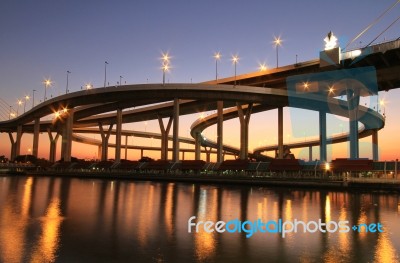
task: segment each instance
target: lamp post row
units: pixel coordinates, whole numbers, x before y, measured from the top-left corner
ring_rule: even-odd
[[[162,82],[165,86],[165,75],[170,69],[170,57],[168,53],[162,53],[162,69],[163,75]],[[282,43],[281,37],[274,37],[274,43],[276,50],[276,66],[278,69],[279,63],[279,47]],[[237,66],[239,59],[238,55],[233,55],[231,60],[234,65],[234,86],[236,86]],[[214,55],[215,63],[215,77],[217,83],[218,81],[218,62],[221,58],[220,52],[216,52]],[[52,83],[50,79],[45,79],[44,83],[44,97],[43,101],[47,101],[47,90],[51,85]],[[109,64],[106,60],[104,63],[104,88],[107,84],[107,65]],[[68,70],[66,72],[66,89],[65,94],[69,93],[69,75],[72,72]],[[32,92],[32,109],[35,105],[35,94],[36,90],[34,89]],[[26,110],[26,102],[30,99],[29,95],[26,95],[23,102],[24,106],[24,114]],[[22,101],[18,100],[17,114],[18,116],[19,107],[22,103]],[[120,75],[119,80],[119,86],[123,85],[122,84],[122,80],[123,76]],[[266,70],[265,64],[260,65],[260,70]],[[91,84],[86,84],[86,89],[91,89],[87,87]],[[10,118],[11,116],[11,112],[12,108],[10,105]]]

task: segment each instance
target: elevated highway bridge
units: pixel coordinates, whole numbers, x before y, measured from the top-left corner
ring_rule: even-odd
[[[319,122],[320,136],[319,140],[306,143],[287,145],[291,147],[305,147],[320,146],[320,160],[326,161],[326,143],[335,143],[350,140],[350,158],[358,158],[358,138],[372,135],[374,159],[378,159],[377,148],[377,132],[384,127],[385,119],[380,113],[369,108],[359,105],[359,97],[373,95],[380,91],[385,91],[400,87],[400,40],[397,40],[372,46],[364,49],[342,53],[340,63],[322,67],[320,60],[308,61],[265,71],[257,72],[196,84],[147,84],[115,86],[80,91],[67,94],[45,101],[28,111],[13,119],[0,122],[0,132],[9,133],[12,159],[19,155],[21,138],[24,133],[33,133],[33,155],[38,156],[39,132],[47,132],[53,148],[60,135],[62,139],[61,157],[66,161],[70,160],[73,139],[89,143],[89,139],[73,135],[89,128],[91,132],[101,134],[101,159],[108,159],[108,140],[112,133],[116,135],[115,152],[115,160],[121,159],[122,142],[120,138],[124,135],[121,124],[152,120],[158,120],[160,125],[161,159],[168,159],[168,140],[172,139],[173,161],[179,161],[180,143],[183,139],[179,137],[179,116],[217,109],[217,113],[203,119],[194,120],[190,133],[194,139],[189,142],[195,144],[195,158],[200,160],[200,150],[202,146],[216,148],[218,161],[222,160],[224,151],[237,155],[242,159],[249,158],[248,141],[248,125],[252,113],[278,109],[278,142],[275,148],[278,152],[278,158],[283,158],[283,107],[295,107],[319,112]],[[240,121],[241,140],[239,150],[223,144],[222,133],[223,121],[238,117]],[[326,113],[333,114],[349,118],[350,128],[349,134],[332,138],[326,136]],[[204,137],[201,131],[214,124],[218,125],[217,143]],[[257,149],[249,155],[254,158],[261,155],[262,151],[273,148],[265,146]],[[328,85],[335,85],[336,94],[327,93]],[[40,120],[56,113],[57,117],[50,121]],[[346,94],[347,100],[339,99],[337,94]],[[313,89],[305,90],[308,80]],[[49,159],[54,160],[54,148]],[[359,122],[363,124],[362,130],[358,127]],[[173,126],[172,137],[168,134]],[[372,82],[376,89],[369,87]],[[167,124],[162,120],[167,118]]]

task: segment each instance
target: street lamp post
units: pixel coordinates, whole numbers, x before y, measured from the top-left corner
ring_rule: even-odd
[[[18,99],[17,104],[18,105],[17,110],[17,116],[19,116],[19,108],[22,104],[22,101]]]
[[[218,61],[220,60],[221,56],[220,52],[218,52],[214,54],[215,61],[216,65],[215,63],[216,75],[216,81],[218,84]]]
[[[26,102],[30,99],[29,95],[27,95],[25,96],[24,107],[24,112],[25,114],[26,106]]]
[[[276,50],[276,66],[278,69],[278,60],[279,58],[278,47],[281,46],[282,40],[281,41],[280,37],[274,37],[274,42]]]
[[[35,91],[36,91],[34,88],[32,94],[33,94],[32,99],[32,109],[34,107],[35,95]]]
[[[163,79],[163,87],[165,84],[165,72],[169,70],[170,67],[169,66],[170,58],[168,53],[163,53],[162,56],[162,63]]]
[[[105,74],[104,83],[104,87],[106,87],[107,73],[107,65],[109,64],[106,60],[105,63]]]
[[[380,102],[380,108],[382,109],[383,107],[383,115],[385,118],[385,104],[386,104],[384,99],[381,99]]]
[[[44,96],[44,101],[46,101],[47,97],[46,98],[47,89],[51,84],[51,80],[50,79],[46,79],[44,82],[45,93]]]
[[[68,87],[69,85],[69,75],[71,72],[67,70],[67,75],[66,90],[66,95],[69,91]]]
[[[234,55],[233,57],[232,55],[232,61],[234,64],[234,85],[236,88],[236,71],[237,63],[239,60],[239,59],[238,55]]]
[[[122,80],[123,76],[120,76],[120,83],[119,83],[121,87],[122,83]]]

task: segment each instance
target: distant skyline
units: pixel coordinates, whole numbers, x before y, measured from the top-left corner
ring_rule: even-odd
[[[258,70],[260,64],[265,63],[268,68],[276,67],[276,50],[273,42],[275,37],[281,36],[282,44],[279,48],[279,66],[286,65],[317,58],[324,45],[323,40],[330,30],[338,37],[342,48],[396,1],[391,0],[377,1],[280,1],[268,2],[260,0],[248,2],[236,0],[207,1],[105,1],[52,1],[48,0],[24,3],[20,1],[5,0],[1,2],[0,31],[0,98],[17,109],[17,101],[35,90],[35,105],[44,97],[44,79],[50,78],[53,82],[46,94],[48,98],[65,94],[68,74],[68,85],[70,92],[77,91],[89,83],[95,88],[104,86],[104,64],[107,60],[107,82],[115,86],[121,79],[123,84],[148,83],[162,83],[161,54],[168,51],[171,56],[171,70],[166,75],[166,82],[177,83],[203,82],[215,78],[215,67],[214,52],[220,52],[222,56],[218,64],[219,78],[227,77],[235,74],[230,56],[238,54],[237,75]],[[379,134],[381,158],[390,160],[400,157],[392,141],[399,141],[400,125],[396,119],[400,112],[400,90],[380,94],[387,102],[386,110],[387,120],[386,126]],[[272,144],[275,128],[268,130],[267,122],[274,121],[274,113],[255,114],[250,121],[250,150],[269,140]],[[368,44],[397,18],[400,10],[399,4],[348,48],[352,49]],[[396,23],[378,38],[376,42],[398,38],[400,24]],[[0,155],[9,155],[9,139],[7,134],[0,134]],[[182,116],[181,136],[186,136],[188,129],[197,116]],[[42,135],[39,157],[48,158],[47,136]],[[235,133],[229,134],[224,129],[225,143],[239,145],[239,138]],[[151,121],[146,126],[147,131],[159,132],[157,121]],[[144,122],[128,126],[134,129],[144,130]],[[227,127],[237,127],[239,121],[233,120],[226,123]],[[28,147],[28,139],[23,140],[22,155]],[[79,148],[78,143],[73,149],[73,156]],[[26,104],[26,110],[31,108],[31,100]],[[290,114],[288,109],[285,116],[287,120]],[[213,128],[207,132],[212,137]],[[289,131],[290,121],[285,127]],[[20,105],[19,112],[23,111]]]

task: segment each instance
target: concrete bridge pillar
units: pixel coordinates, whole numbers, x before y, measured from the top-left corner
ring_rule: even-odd
[[[320,111],[319,114],[319,129],[320,149],[320,161],[322,162],[326,162],[327,160],[327,136],[326,117],[326,113]]]
[[[313,155],[312,150],[312,146],[309,146],[309,162],[313,161]]]
[[[50,142],[50,146],[49,161],[53,163],[55,162],[56,158],[56,154],[57,142],[59,138],[60,135],[57,131],[55,136],[54,138],[50,128],[47,129],[47,130]]]
[[[201,134],[198,132],[196,132],[195,135],[195,160],[201,160],[201,139],[202,141]]]
[[[125,138],[125,160],[129,159],[128,158],[127,155],[128,157],[128,135],[126,135]]]
[[[164,124],[161,116],[158,116],[158,118],[161,134],[161,160],[167,160],[168,158],[168,137],[172,123],[173,119],[173,117],[171,117],[168,119],[168,123],[166,128],[165,129]]]
[[[206,162],[210,162],[211,158],[211,152],[212,148],[210,147],[206,148],[208,147],[204,147],[204,149],[206,153]]]
[[[8,133],[10,140],[11,145],[10,160],[13,161],[15,159],[16,155],[16,143],[13,136],[11,132]]]
[[[8,133],[9,135],[10,140],[11,144],[11,149],[10,160],[14,161],[13,160],[19,155],[20,155],[20,143],[22,136],[23,132],[22,131],[22,125],[18,125],[17,127],[17,131],[15,141],[11,132]]]
[[[179,124],[180,104],[180,100],[176,98],[174,99],[173,114],[173,161],[175,162],[179,161],[179,150],[180,152],[179,145]]]
[[[62,137],[62,157],[65,162],[69,162],[71,161],[72,143],[73,123],[74,113],[74,109],[69,109],[67,113],[68,114],[65,120]]]
[[[283,159],[283,107],[279,107],[278,110],[278,159]]]
[[[223,101],[218,101],[217,104],[217,148],[217,161],[218,163],[223,162],[224,158],[223,153]]]
[[[372,131],[372,149],[373,157],[373,161],[379,161],[378,143],[378,131],[377,129]]]
[[[108,141],[112,130],[113,124],[111,124],[106,132],[104,131],[102,123],[99,123],[100,135],[101,135],[102,143],[101,147],[102,151],[101,157],[101,161],[106,161],[108,158]]]
[[[17,128],[16,145],[15,153],[15,157],[19,156],[20,155],[21,143],[21,139],[23,134],[22,129],[22,125],[18,125]]]
[[[359,147],[358,124],[358,109],[360,98],[360,93],[358,89],[353,89],[350,87],[347,91],[347,97],[349,112],[349,129],[350,151],[350,158],[355,159],[359,158]]]
[[[38,157],[38,151],[39,141],[40,123],[40,118],[35,118],[34,122],[34,126],[33,143],[32,152],[33,156]]]
[[[102,145],[98,145],[97,160],[101,160],[102,156]]]
[[[252,103],[248,104],[248,106],[245,114],[244,111],[239,103],[237,103],[237,107],[240,124],[241,131],[240,134],[240,153],[239,157],[242,161],[248,158],[248,136],[249,138],[248,132],[248,128],[252,110],[253,105]]]
[[[122,130],[122,111],[121,109],[117,109],[116,124],[116,141],[115,156],[115,160],[116,162],[120,162],[121,158],[121,140],[122,134],[121,136]]]

